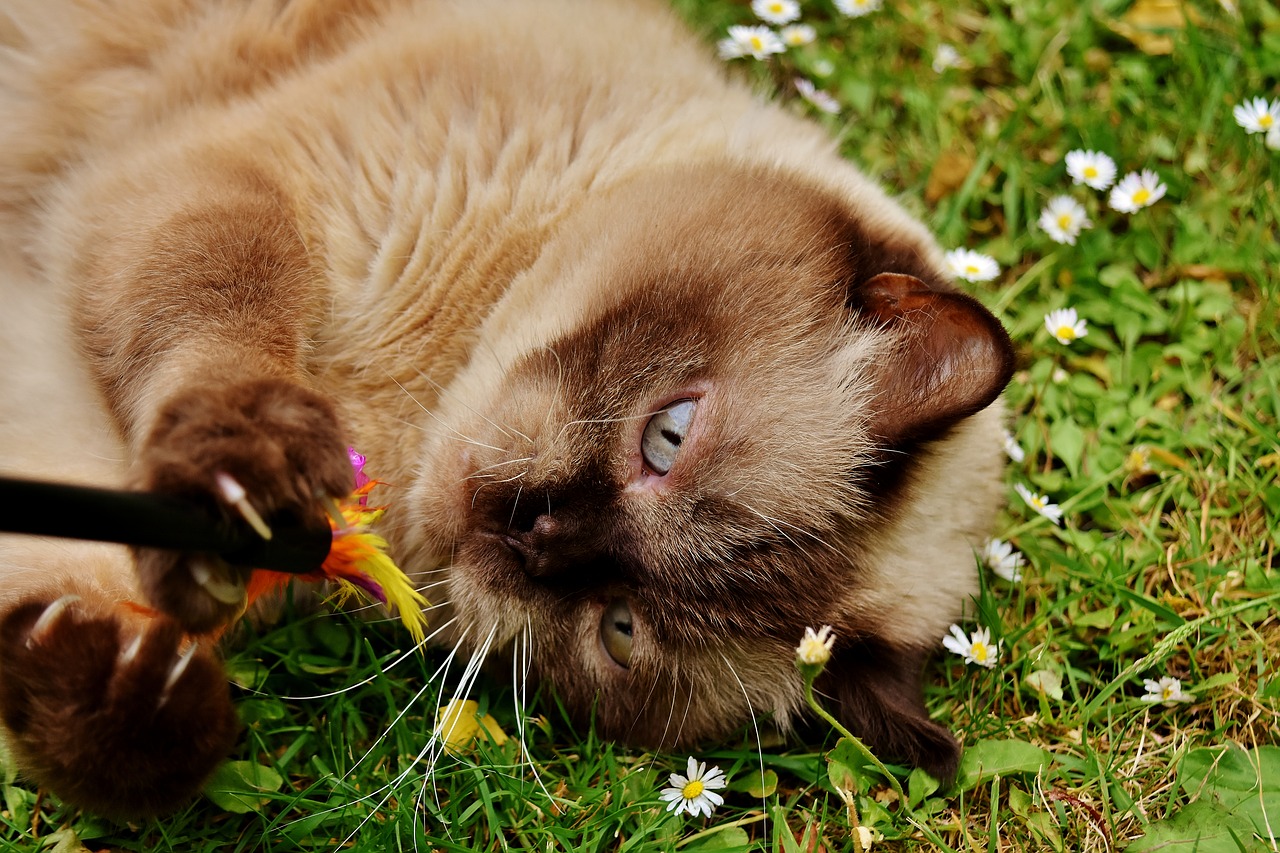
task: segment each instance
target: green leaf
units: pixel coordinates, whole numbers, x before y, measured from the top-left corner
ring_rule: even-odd
[[[759,769],[755,769],[745,774],[741,774],[728,786],[727,790],[745,793],[754,798],[759,799],[771,796],[776,792],[778,780],[776,772],[766,768],[762,774]]]
[[[1052,765],[1054,759],[1052,754],[1029,743],[1012,739],[1002,740],[982,740],[966,748],[961,758],[955,787],[959,790],[967,790],[998,775],[1003,776],[1020,773],[1035,773]]]
[[[1202,801],[1193,803],[1179,810],[1173,817],[1152,823],[1143,836],[1130,843],[1125,849],[1125,853],[1145,853],[1150,850],[1165,853],[1259,853],[1265,849],[1259,841],[1237,831],[1240,821],[1227,810],[1216,804]]]
[[[278,791],[283,784],[283,779],[273,768],[247,761],[229,761],[222,765],[204,787],[204,795],[226,811],[241,814],[258,811],[269,798],[262,795]]]
[[[750,837],[746,830],[739,826],[730,826],[723,829],[714,830],[711,834],[698,838],[681,849],[692,851],[743,851],[750,850],[752,845]]]
[[[919,768],[915,768],[910,773],[907,780],[908,802],[913,809],[939,789],[940,783],[928,773]]]
[[[1257,833],[1265,837],[1268,833],[1268,826],[1277,827],[1280,814],[1280,747],[1266,746],[1246,751],[1233,743],[1224,747],[1196,749],[1186,755],[1179,768],[1179,784],[1185,793],[1199,802],[1214,803],[1236,817],[1236,826],[1241,824],[1240,818],[1247,818]]]
[[[1051,447],[1053,454],[1064,463],[1073,477],[1079,476],[1079,471],[1083,456],[1085,440],[1085,435],[1083,431],[1074,421],[1067,418],[1063,418],[1053,423],[1049,430]]]

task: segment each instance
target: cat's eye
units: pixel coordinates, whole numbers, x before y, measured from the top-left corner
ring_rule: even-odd
[[[613,661],[624,668],[629,668],[632,650],[633,625],[631,612],[626,602],[618,598],[606,608],[600,621],[600,637],[605,650]]]
[[[646,465],[654,474],[665,475],[671,470],[690,429],[697,404],[695,400],[681,400],[668,405],[652,417],[646,426],[642,438],[642,454]]]

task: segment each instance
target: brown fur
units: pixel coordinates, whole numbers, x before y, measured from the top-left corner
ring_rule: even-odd
[[[190,497],[221,513],[211,480],[221,470],[244,482],[262,513],[277,519],[314,516],[317,496],[349,487],[344,439],[366,451],[375,474],[399,488],[382,529],[400,562],[415,575],[446,569],[434,621],[458,617],[442,639],[472,651],[490,634],[498,657],[529,641],[534,678],[554,684],[570,709],[611,737],[663,747],[726,735],[754,713],[787,728],[800,708],[793,648],[806,625],[833,624],[840,639],[824,688],[846,721],[883,753],[949,776],[959,754],[953,737],[926,717],[918,686],[923,661],[975,588],[972,547],[984,536],[999,499],[999,395],[1012,367],[1008,338],[985,308],[952,288],[926,231],[837,155],[821,132],[723,78],[719,64],[651,2],[255,2],[251,0],[65,0],[65,11],[21,0],[0,27],[0,110],[12,118],[0,132],[0,257],[15,307],[10,353],[42,376],[4,379],[3,466],[23,473],[138,486]],[[73,758],[88,779],[108,779],[140,747],[119,732],[156,711],[157,690],[177,653],[169,616],[198,632],[236,614],[193,579],[190,556],[0,539],[1,712],[27,772],[65,797],[106,812],[155,811],[195,788],[225,748],[224,710],[205,651],[175,685],[198,713],[187,730],[155,744],[132,788],[98,799],[57,768]],[[642,460],[640,436],[653,413],[679,399],[697,400],[697,415],[669,474],[657,477]],[[600,645],[600,614],[615,600],[627,600],[635,619],[631,667],[617,666]],[[70,589],[82,597],[47,631],[26,642],[41,612]],[[181,738],[202,744],[183,783],[163,774]],[[58,708],[100,708],[66,739],[50,738]],[[121,615],[128,600],[146,600],[169,615],[149,622]],[[64,626],[84,624],[89,653],[74,656]],[[149,638],[135,661],[119,653],[140,630]],[[51,329],[52,345],[20,323]],[[244,567],[213,567],[231,581]],[[36,392],[40,407],[11,405]]]

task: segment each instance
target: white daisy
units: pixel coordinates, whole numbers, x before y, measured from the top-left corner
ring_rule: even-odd
[[[1008,430],[1003,431],[1004,450],[1012,461],[1020,463],[1024,461],[1025,457],[1025,452],[1019,445],[1014,437]]]
[[[932,63],[932,68],[935,72],[940,74],[944,72],[948,69],[958,67],[960,63],[960,55],[956,48],[949,44],[943,43],[937,47]]]
[[[1045,315],[1045,325],[1049,332],[1062,344],[1069,344],[1087,334],[1087,322],[1079,318],[1074,308],[1065,308],[1052,311]]]
[[[948,265],[953,275],[971,282],[981,282],[993,280],[1000,272],[998,264],[992,257],[966,249],[956,249],[945,253],[944,260]]]
[[[968,637],[958,625],[953,624],[950,628],[951,634],[943,638],[942,644],[950,651],[965,658],[965,663],[975,663],[987,668],[994,668],[1001,652],[1001,642],[991,643],[989,628],[980,626]]]
[[[1116,166],[1114,160],[1104,153],[1090,150],[1075,149],[1067,153],[1065,159],[1068,174],[1075,184],[1085,184],[1096,190],[1105,190],[1112,184],[1116,175]]]
[[[781,40],[789,47],[800,47],[814,42],[816,38],[816,30],[808,24],[793,24],[783,28],[780,32]]]
[[[830,59],[821,58],[814,61],[811,66],[812,73],[818,77],[825,78],[831,76],[835,70],[835,65]]]
[[[1141,697],[1141,701],[1152,703],[1162,703],[1170,706],[1180,703],[1192,702],[1195,698],[1194,694],[1184,692],[1179,679],[1168,676],[1164,676],[1158,680],[1144,679],[1144,687],[1147,693]]]
[[[1108,202],[1111,208],[1123,213],[1133,213],[1154,203],[1165,195],[1167,188],[1160,180],[1158,175],[1153,170],[1143,170],[1140,174],[1136,172],[1129,173],[1112,189]]]
[[[771,24],[780,25],[789,23],[800,17],[800,7],[797,0],[754,0],[751,4],[752,11],[761,19]]]
[[[688,760],[686,777],[672,772],[669,778],[670,786],[660,793],[661,800],[668,801],[667,811],[674,811],[678,814],[685,811],[696,817],[700,812],[709,817],[713,808],[722,804],[725,799],[714,790],[724,788],[727,782],[723,772],[717,767],[712,767],[708,770],[705,763],[699,763],[691,756]]]
[[[803,99],[821,111],[830,114],[834,114],[840,112],[840,103],[826,91],[818,90],[814,83],[804,78],[795,78],[794,85]]]
[[[830,660],[830,654],[835,638],[831,626],[825,625],[816,632],[810,627],[806,627],[804,636],[796,650],[797,662],[809,665],[824,665]]]
[[[1233,108],[1233,116],[1238,124],[1251,134],[1270,132],[1273,128],[1280,127],[1280,99],[1270,102],[1263,98],[1257,97],[1238,105]]]
[[[860,17],[880,9],[882,5],[882,0],[834,0],[835,5],[838,10],[846,16],[855,17]]]
[[[1073,198],[1065,195],[1059,195],[1050,199],[1039,218],[1039,226],[1057,243],[1074,245],[1080,231],[1092,225],[1083,206]]]
[[[1047,496],[1036,494],[1022,484],[1015,484],[1015,490],[1029,506],[1039,514],[1056,524],[1061,524],[1062,512],[1057,504],[1049,502]]]
[[[784,52],[786,48],[777,33],[767,27],[761,26],[730,26],[728,30],[728,38],[722,39],[718,44],[718,54],[723,59],[731,59],[749,55],[758,60],[763,60],[770,55]]]
[[[981,554],[983,562],[999,577],[1014,584],[1022,580],[1021,568],[1025,565],[1025,559],[1022,554],[1014,550],[1010,543],[997,539],[992,539],[987,542]]]

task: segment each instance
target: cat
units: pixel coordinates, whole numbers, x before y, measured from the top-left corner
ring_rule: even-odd
[[[410,576],[431,582],[437,640],[467,652],[529,650],[532,676],[608,739],[667,749],[729,735],[754,717],[788,730],[803,714],[794,649],[806,626],[832,625],[837,641],[818,688],[837,715],[880,754],[949,778],[960,755],[956,738],[926,714],[921,686],[923,662],[977,589],[974,549],[986,536],[1001,500],[1001,394],[1013,367],[1010,339],[988,309],[955,288],[928,231],[838,153],[824,131],[730,78],[710,50],[657,1],[344,0],[15,0],[0,13],[0,283],[5,304],[0,473],[167,492],[231,518],[213,483],[217,472],[232,474],[268,521],[309,518],[353,485],[346,446],[358,446],[391,494],[379,529]],[[108,815],[160,814],[190,797],[235,743],[237,723],[211,632],[240,615],[245,569],[200,555],[0,536],[0,718],[21,771],[68,802]]]

